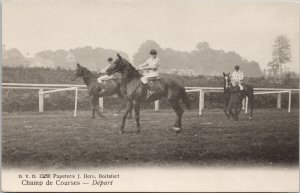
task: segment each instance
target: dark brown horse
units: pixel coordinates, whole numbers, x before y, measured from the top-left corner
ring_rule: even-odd
[[[239,87],[238,85],[236,86],[232,86],[228,89],[230,89],[230,95],[228,103],[228,107],[227,108],[229,112],[228,117],[229,120],[231,115],[236,122],[238,119],[239,114],[242,108],[242,97],[240,93]]]
[[[242,84],[242,85],[244,89],[243,90],[239,90],[239,87],[233,87],[231,83],[230,74],[231,73],[227,73],[227,74],[223,72],[224,82],[224,111],[229,120],[230,116],[230,112],[228,115],[229,107],[231,108],[234,106],[236,106],[237,102],[242,105],[242,101],[247,95],[250,108],[250,119],[252,119],[253,108],[254,104],[254,90],[252,86],[247,84]],[[240,107],[237,115],[238,115],[241,109]],[[234,95],[230,95],[233,94],[230,92],[234,91]],[[231,105],[230,104],[230,103],[236,103]],[[237,93],[240,96],[236,96]],[[235,101],[238,100],[240,101]]]
[[[121,126],[120,133],[124,132],[126,117],[133,107],[134,109],[137,128],[137,133],[141,132],[140,131],[140,102],[151,102],[159,99],[163,97],[167,97],[168,101],[174,110],[176,114],[177,118],[174,124],[174,130],[178,132],[181,130],[182,126],[181,119],[182,121],[183,110],[180,106],[181,99],[188,109],[190,109],[190,101],[188,97],[184,87],[180,86],[178,83],[171,79],[165,78],[158,79],[152,81],[152,88],[156,94],[152,95],[152,97],[146,100],[147,90],[146,86],[140,81],[141,75],[128,61],[117,54],[118,57],[113,63],[106,71],[108,75],[118,72],[120,72],[122,76],[122,85],[124,92],[125,91],[124,95],[127,100],[126,112],[123,117]]]
[[[101,113],[99,110],[99,98],[101,97],[110,96],[116,94],[121,98],[123,98],[122,97],[120,89],[120,79],[115,79],[104,81],[100,84],[97,79],[98,77],[92,73],[86,68],[82,66],[79,64],[77,64],[77,67],[75,71],[74,76],[71,80],[76,80],[76,79],[81,77],[86,85],[88,90],[88,94],[89,94],[92,106],[92,118],[95,118],[95,111],[101,117],[105,118]],[[103,90],[104,88],[105,92],[99,92]]]

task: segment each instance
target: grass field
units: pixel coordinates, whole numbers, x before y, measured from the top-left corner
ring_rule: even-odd
[[[139,135],[133,134],[136,128],[134,119],[128,120],[124,134],[118,134],[121,116],[113,116],[113,112],[104,112],[109,119],[105,120],[98,118],[91,120],[89,111],[80,111],[77,118],[72,118],[72,112],[46,112],[42,114],[29,112],[19,113],[3,113],[2,153],[2,162],[5,167],[39,167],[62,168],[73,168],[101,166],[119,166],[170,165],[198,165],[203,166],[214,165],[223,166],[252,165],[256,166],[265,165],[269,166],[298,165],[299,149],[299,112],[295,108],[289,115],[286,110],[268,109],[259,109],[254,111],[254,119],[250,120],[242,112],[238,122],[226,119],[223,112],[219,109],[205,110],[200,118],[195,111],[186,111],[183,118],[183,131],[177,135],[172,129],[172,124],[175,117],[174,113],[170,110],[155,111],[141,111],[141,119],[142,129]]]

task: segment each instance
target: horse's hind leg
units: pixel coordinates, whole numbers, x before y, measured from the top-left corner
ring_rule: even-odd
[[[107,118],[103,115],[102,114],[99,109],[99,98],[97,97],[93,97],[92,100],[93,107],[92,114],[92,118],[95,118],[95,113],[96,111],[98,115],[103,118]]]
[[[181,123],[183,112],[184,112],[182,108],[181,108],[178,100],[174,100],[170,99],[169,101],[176,114],[176,120],[174,124],[174,127],[173,127],[176,132],[177,132],[181,131],[182,127],[182,123]]]
[[[130,111],[131,111],[133,106],[133,102],[128,100],[126,106],[125,114],[123,116],[121,127],[120,132],[121,134],[124,133],[124,129],[126,121],[127,116]]]
[[[136,121],[137,129],[137,133],[141,132],[140,131],[140,115],[139,117],[140,111],[140,103],[135,101],[134,104],[135,117]],[[132,113],[132,111],[129,112]]]
[[[91,98],[92,114],[92,119],[96,118],[95,117],[96,106],[94,98]]]

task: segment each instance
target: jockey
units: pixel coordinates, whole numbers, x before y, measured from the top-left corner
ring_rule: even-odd
[[[114,76],[113,75],[109,75],[105,74],[106,75],[101,76],[97,79],[99,83],[102,83],[104,81],[110,80],[114,78]],[[110,66],[113,62],[113,60],[110,56],[107,61],[108,61],[108,65],[104,68],[99,71],[98,73],[106,73],[106,71]],[[99,92],[99,94],[101,94],[105,92],[106,91],[102,86],[102,88]]]
[[[147,59],[144,63],[138,66],[138,70],[142,70],[143,72],[143,76],[141,79],[142,83],[147,86],[149,92],[148,93],[147,98],[150,98],[154,93],[153,89],[152,91],[152,86],[153,85],[149,84],[149,79],[157,78],[158,76],[158,72],[160,64],[159,63],[160,60],[159,59],[157,56],[157,51],[153,49],[150,50],[150,55],[151,57]]]
[[[231,82],[233,86],[234,86],[238,85],[240,88],[240,90],[243,90],[243,86],[240,84],[242,84],[241,82],[244,78],[244,73],[238,69],[240,69],[241,68],[237,65],[235,66],[235,70],[236,71],[232,72],[231,77]]]
[[[97,79],[100,84],[102,81],[110,80],[114,78],[113,77],[112,75],[108,75],[104,74],[106,75],[101,76]],[[104,68],[102,69],[97,73],[106,73],[106,71],[110,66],[112,64],[113,60],[110,56],[107,61],[108,61],[108,65]]]

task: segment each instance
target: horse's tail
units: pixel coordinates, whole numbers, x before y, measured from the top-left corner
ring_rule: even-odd
[[[183,102],[186,106],[189,111],[191,108],[191,103],[189,98],[185,90],[185,88],[183,88],[182,97]]]

